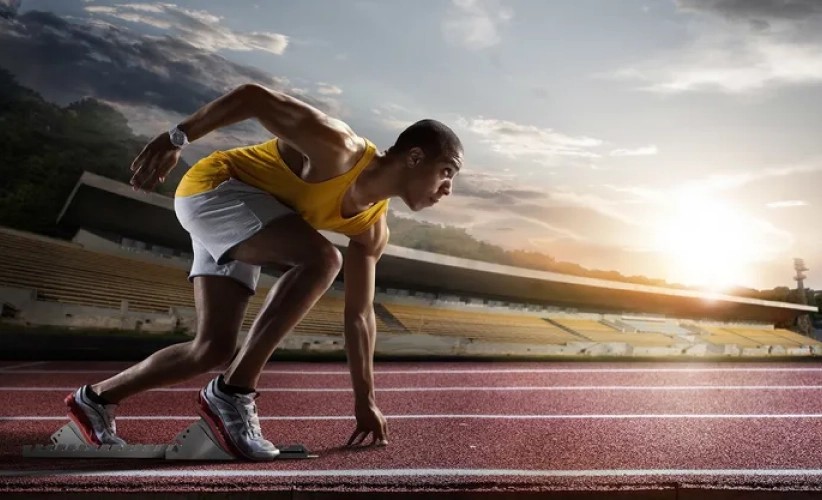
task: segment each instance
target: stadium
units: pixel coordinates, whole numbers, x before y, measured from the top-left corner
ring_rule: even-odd
[[[377,279],[378,356],[495,356],[608,356],[686,358],[717,357],[813,357],[822,352],[822,342],[775,325],[793,324],[801,316],[818,310],[812,306],[584,278],[503,266],[391,246],[378,264]],[[6,325],[123,329],[151,333],[187,332],[193,336],[194,310],[192,288],[186,279],[189,266],[190,240],[173,213],[172,198],[154,193],[137,193],[127,185],[85,171],[64,205],[57,222],[73,238],[70,243],[5,229],[2,247],[4,261],[17,264],[3,266],[3,315]],[[342,354],[342,283],[337,283],[279,348],[284,351],[325,354]],[[278,272],[265,268],[260,287],[249,308],[243,327],[247,329]],[[344,252],[346,239],[326,232],[323,234]]]
[[[822,15],[814,0],[744,2],[692,0],[628,3],[470,1],[329,3],[320,9],[312,2],[152,2],[0,0],[0,497],[4,499],[323,500],[351,499],[528,500],[537,498],[676,500],[817,498],[822,490],[822,331],[821,298],[803,258],[817,274],[822,241],[812,229],[819,215],[815,188],[822,178],[818,111],[808,104],[821,89],[815,28]],[[400,202],[385,217],[392,238],[376,266],[375,338],[368,303],[346,308],[344,271],[270,355],[282,309],[274,309],[250,343],[242,343],[284,270],[266,267],[237,333],[233,302],[218,295],[214,311],[195,310],[191,239],[176,217],[173,198],[184,174],[211,153],[278,138],[290,143],[279,104],[294,98],[342,121],[373,144],[357,163],[362,181],[338,189],[337,218],[348,196],[353,212],[403,192],[412,212],[424,199],[455,194],[422,216],[402,217]],[[278,170],[296,183],[329,168],[327,155],[288,146],[258,163],[264,178]],[[435,148],[451,162],[417,169],[420,151],[430,160],[432,143],[420,137],[404,154],[399,133],[425,117],[452,127],[463,147],[439,133]],[[155,189],[139,193],[129,184],[151,170],[135,158],[180,160]],[[326,289],[337,252],[308,261],[304,290]],[[174,129],[187,121],[230,121],[185,145]],[[321,235],[350,257],[349,239],[324,230]],[[273,90],[218,99],[252,82]],[[322,202],[326,195],[295,196],[298,201]],[[387,189],[368,188],[370,173]],[[214,278],[212,291],[230,283]]]

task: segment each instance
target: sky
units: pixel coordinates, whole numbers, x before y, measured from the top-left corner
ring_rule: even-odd
[[[412,214],[398,199],[391,204],[402,216],[463,227],[474,237],[508,248],[537,251],[593,269],[611,270],[719,290],[731,285],[765,288],[793,285],[793,257],[804,258],[809,268],[807,286],[822,287],[822,235],[813,225],[821,213],[814,196],[822,182],[822,114],[813,103],[822,101],[822,2],[816,0],[576,0],[543,2],[507,0],[318,0],[310,2],[197,0],[172,3],[83,0],[0,0],[0,12],[17,10],[17,17],[0,21],[0,63],[49,100],[60,103],[91,95],[122,110],[136,133],[156,135],[236,85],[252,81],[298,97],[340,119],[385,150],[405,126],[422,118],[435,118],[452,127],[465,144],[465,165],[449,198],[436,207]],[[189,163],[213,151],[267,139],[264,129],[245,123],[203,138],[185,152]]]

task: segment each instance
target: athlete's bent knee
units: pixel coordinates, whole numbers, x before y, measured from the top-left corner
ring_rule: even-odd
[[[343,265],[343,258],[341,252],[331,243],[324,245],[307,255],[306,265],[324,271],[335,276],[339,273]]]
[[[323,245],[313,251],[306,254],[302,263],[303,267],[318,279],[326,285],[330,286],[341,270],[343,265],[343,258],[341,253],[333,244],[329,243],[327,245]]]

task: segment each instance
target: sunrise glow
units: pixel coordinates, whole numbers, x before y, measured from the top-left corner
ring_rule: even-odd
[[[714,291],[720,291],[745,282],[750,268],[749,264],[762,258],[764,249],[756,240],[754,228],[750,219],[726,203],[709,197],[683,191],[674,198],[670,211],[661,218],[657,238],[658,249],[670,257],[669,280]]]

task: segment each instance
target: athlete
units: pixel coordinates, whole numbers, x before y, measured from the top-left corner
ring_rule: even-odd
[[[432,206],[449,193],[463,162],[463,145],[452,130],[436,120],[422,120],[403,130],[392,147],[383,152],[342,122],[297,99],[256,84],[245,84],[212,101],[176,126],[152,139],[131,164],[133,189],[149,192],[162,182],[177,163],[183,147],[213,131],[249,119],[255,119],[275,137],[260,144],[216,152],[194,164],[175,190],[175,212],[182,226],[190,233],[194,259],[188,280],[194,285],[197,332],[193,341],[169,346],[113,377],[81,387],[66,397],[69,414],[93,444],[126,444],[116,431],[114,409],[126,398],[153,388],[174,385],[227,364],[227,369],[209,382],[198,394],[199,413],[230,452],[250,460],[269,460],[277,457],[279,450],[263,436],[256,411],[257,387],[262,369],[284,336],[296,326],[332,284],[341,270],[344,275],[344,339],[354,394],[356,426],[346,445],[357,446],[373,435],[370,445],[388,445],[388,427],[375,399],[373,364],[376,328],[374,307],[375,267],[390,237],[385,218],[390,198],[399,197],[413,212]],[[271,289],[242,346],[237,350],[237,339],[250,297],[255,293],[262,265],[288,269]],[[329,230],[349,237],[345,258],[318,230]]]

